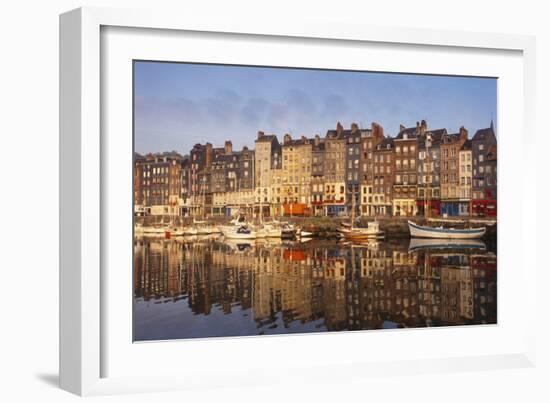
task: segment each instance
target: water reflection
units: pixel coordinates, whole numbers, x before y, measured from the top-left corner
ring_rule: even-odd
[[[315,240],[304,243],[269,242],[239,243],[195,238],[170,240],[141,238],[134,242],[134,289],[135,293],[134,340],[160,340],[184,338],[391,328],[496,323],[496,254],[482,244],[436,244],[401,241],[348,244],[335,241]]]

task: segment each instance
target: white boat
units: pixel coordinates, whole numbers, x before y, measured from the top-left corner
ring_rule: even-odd
[[[355,240],[362,239],[376,238],[380,238],[384,236],[384,232],[380,230],[379,223],[378,221],[373,221],[368,223],[368,226],[365,228],[354,227],[350,225],[343,224],[343,226],[338,229],[339,233],[347,239]]]
[[[299,233],[300,237],[305,238],[311,238],[314,234],[311,232],[309,232],[302,230]]]
[[[266,224],[264,224],[262,229],[265,233],[265,237],[270,238],[281,238],[282,232],[280,225]]]
[[[460,239],[456,240],[448,239],[420,238],[411,238],[408,251],[411,252],[422,250],[430,250],[453,249],[465,249],[486,250],[486,246],[483,241],[475,239]]]
[[[245,225],[240,226],[236,226],[231,228],[226,228],[222,230],[222,234],[229,239],[256,239],[257,237],[256,231],[252,229]]]
[[[342,223],[342,227],[339,228],[338,231],[342,236],[349,240],[363,240],[371,238],[380,238],[384,237],[384,232],[380,230],[380,226],[378,221],[372,221],[368,222],[367,227],[354,227],[355,219],[355,192],[352,195],[352,201],[351,214],[349,223]]]
[[[486,227],[460,229],[454,228],[432,227],[422,226],[408,220],[408,222],[410,233],[412,237],[447,239],[474,239],[483,237],[486,231]]]
[[[297,230],[296,229],[292,224],[284,222],[285,223],[281,223],[281,238],[286,239],[291,239],[295,238]]]
[[[184,235],[194,236],[198,234],[197,229],[194,227],[190,226],[183,228]]]
[[[218,227],[211,225],[206,225],[202,226],[195,226],[196,234],[199,235],[206,235],[215,234],[220,232],[220,230]]]
[[[146,227],[143,227],[143,233],[147,235],[155,235],[163,234],[166,232],[167,228],[165,227],[159,227],[150,226]]]
[[[167,228],[165,231],[165,233],[170,233],[170,236],[181,236],[185,235],[185,228],[181,227],[170,227],[172,228]]]

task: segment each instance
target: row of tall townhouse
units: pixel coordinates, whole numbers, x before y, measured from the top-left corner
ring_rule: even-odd
[[[429,129],[426,121],[422,120],[412,127],[400,126],[396,137],[385,137],[383,128],[375,122],[367,130],[354,123],[347,130],[338,122],[335,130],[328,130],[325,136],[292,138],[291,134],[284,134],[281,144],[276,135],[258,132],[254,150],[245,146],[239,151],[234,151],[231,141],[226,141],[223,147],[216,148],[209,143],[195,145],[185,158],[175,152],[135,156],[134,197],[137,212],[147,214],[179,214],[195,216],[218,215],[233,215],[240,210],[255,216],[306,215],[331,216],[350,212],[354,206],[357,213],[365,216],[386,215],[404,216],[423,215],[477,215],[496,216],[497,142],[492,122],[490,127],[478,130],[470,140],[467,130],[462,126],[457,133],[448,133],[446,129]]]

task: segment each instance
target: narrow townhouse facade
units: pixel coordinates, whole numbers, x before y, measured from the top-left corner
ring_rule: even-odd
[[[335,130],[328,130],[325,137],[325,161],[324,165],[325,191],[324,195],[325,215],[332,216],[339,215],[345,212],[345,146],[344,129],[339,121]]]
[[[189,212],[191,197],[190,191],[191,181],[191,171],[190,167],[191,165],[189,156],[182,160],[181,165],[181,189],[180,193],[181,205],[181,211],[180,215],[184,217],[189,216],[190,210]]]
[[[242,150],[237,154],[238,158],[237,172],[236,176],[238,177],[238,184],[237,189],[244,190],[255,190],[255,178],[254,173],[255,157],[255,150],[250,150],[247,146],[243,146]],[[269,199],[266,201],[269,202]]]
[[[441,162],[440,169],[441,191],[441,214],[445,216],[459,216],[459,210],[460,175],[459,170],[459,152],[463,144],[468,138],[468,131],[463,127],[461,127],[459,133],[444,135],[440,146]]]
[[[473,162],[472,166],[473,170],[472,177],[472,215],[477,216],[482,216],[495,217],[497,213],[497,174],[496,170],[497,150],[497,141],[492,121],[490,127],[478,130],[472,138],[472,156]]]
[[[321,139],[319,135],[316,135],[313,140],[312,150],[311,191],[311,215],[320,216],[324,215],[324,195],[325,191],[324,187],[325,183],[324,178],[325,146],[324,139]]]
[[[146,207],[144,204],[145,197],[143,187],[144,182],[143,179],[143,162],[146,158],[138,153],[134,153],[133,158],[134,169],[133,170],[133,203],[134,215],[138,216],[142,216],[147,214]]]
[[[416,127],[406,128],[401,124],[399,134],[394,138],[395,152],[395,179],[393,189],[393,202],[392,211],[394,216],[413,216],[417,214],[416,198],[417,190],[417,152],[418,136],[425,132],[427,125],[423,119],[422,123],[417,123]]]
[[[285,196],[283,202],[284,215],[309,215],[311,203],[311,178],[312,156],[312,145],[313,141],[303,136],[299,139],[293,140],[290,134],[285,134],[282,147],[282,164],[283,178],[282,191]]]
[[[360,162],[361,140],[361,131],[356,123],[351,123],[351,130],[344,130],[345,148],[345,189],[346,193],[345,197],[346,205],[346,211],[350,213],[353,205],[357,216],[360,208],[360,191],[359,187],[360,181]]]
[[[467,139],[463,144],[459,152],[459,170],[460,174],[459,201],[459,215],[464,216],[469,216],[471,213],[472,181],[472,143],[471,139]]]
[[[389,137],[384,139],[376,145],[373,154],[373,173],[374,179],[372,195],[365,189],[362,193],[362,206],[373,207],[367,211],[367,215],[384,216],[392,216],[393,192],[393,188],[395,176],[395,152],[394,139]],[[367,197],[372,196],[372,204],[369,205]]]
[[[284,192],[283,183],[283,172],[282,168],[276,168],[278,169],[273,169],[271,173],[272,177],[271,186],[271,212],[273,216],[280,216],[284,215],[284,201],[287,196]]]
[[[447,134],[446,129],[437,129],[435,130],[429,130],[419,137],[418,150],[418,162],[417,160],[418,169],[417,206],[419,215],[432,216],[440,215],[440,146],[443,136]]]
[[[383,127],[377,123],[373,122],[370,129],[361,130],[360,171],[360,193],[361,215],[371,216],[376,215],[378,201],[376,201],[380,196],[375,197],[374,187],[378,185],[376,177],[378,173],[375,174],[374,153],[378,144],[384,139],[384,134]]]
[[[275,135],[267,135],[262,131],[258,131],[255,143],[254,157],[252,161],[253,181],[253,185],[255,196],[256,212],[260,213],[260,208],[264,215],[271,215],[270,202],[275,197],[271,194],[272,186],[272,170],[276,169],[280,169],[281,154],[282,154],[280,143]]]
[[[193,216],[204,216],[211,211],[211,172],[214,152],[211,142],[204,144],[195,144],[190,152],[190,190],[189,213]]]

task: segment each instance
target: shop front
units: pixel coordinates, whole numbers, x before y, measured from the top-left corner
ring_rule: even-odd
[[[441,215],[444,216],[458,216],[459,214],[459,204],[458,200],[447,200],[441,202]]]
[[[440,215],[441,209],[441,204],[440,200],[435,199],[437,200],[424,201],[426,200],[417,200],[416,202],[418,214],[424,216],[436,216]],[[429,211],[426,211],[426,206],[429,206]]]
[[[286,203],[288,204],[283,204],[284,214],[286,216],[306,216],[310,215],[310,210],[307,205],[308,204],[302,203]]]
[[[325,204],[326,211],[326,215],[329,216],[339,216],[345,214],[346,210],[346,206],[342,204],[342,205],[327,204],[326,206]]]
[[[493,199],[484,199],[480,200],[472,200],[471,205],[472,216],[489,217],[496,217],[497,213],[497,201]]]
[[[416,201],[413,199],[394,199],[393,204],[393,216],[412,216],[416,215],[417,211]]]
[[[462,216],[469,216],[470,214],[470,201],[468,200],[464,200],[459,202],[459,215]]]

